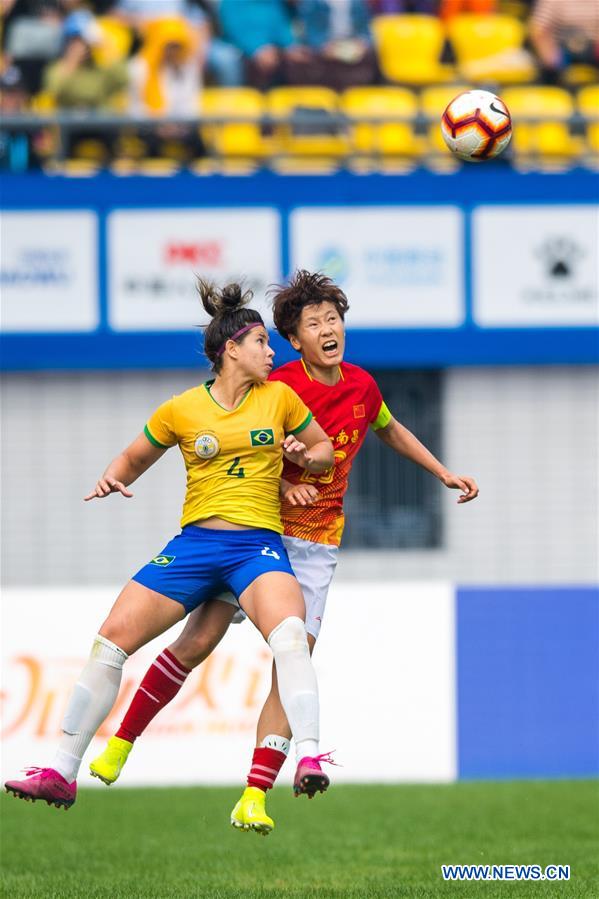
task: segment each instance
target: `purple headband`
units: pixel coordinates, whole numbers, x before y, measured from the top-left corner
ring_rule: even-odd
[[[262,322],[254,322],[247,325],[240,329],[227,339],[219,349],[216,354],[217,357],[219,357],[223,354],[225,350],[226,344],[229,340],[235,340],[247,332],[251,329],[258,326],[263,326]]]

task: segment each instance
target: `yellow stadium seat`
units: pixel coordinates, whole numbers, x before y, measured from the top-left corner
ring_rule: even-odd
[[[581,88],[578,92],[577,97],[577,103],[579,111],[588,119],[592,119],[599,120],[599,83]]]
[[[264,98],[260,92],[249,87],[223,88],[206,88],[201,95],[200,104],[202,114],[209,116],[218,116],[228,120],[222,124],[201,126],[202,137],[208,148],[219,155],[248,158],[263,157],[268,151],[267,143],[262,135],[260,122],[265,110]],[[238,118],[250,121],[234,121]]]
[[[568,65],[561,73],[560,78],[561,83],[570,88],[580,87],[586,85],[591,85],[596,84],[599,80],[599,68],[593,65],[577,64]]]
[[[272,170],[283,175],[313,175],[326,176],[334,174],[340,170],[340,162],[329,156],[321,157],[301,155],[291,155],[273,159],[271,166]]]
[[[500,83],[528,83],[536,77],[536,68],[530,54],[523,49],[526,32],[525,24],[512,16],[464,14],[453,17],[447,24],[447,32],[454,50],[460,75],[470,81],[494,81]]]
[[[453,85],[432,87],[424,89],[420,96],[420,108],[422,113],[431,120],[427,127],[428,140],[430,149],[436,153],[448,154],[449,151],[442,136],[440,124],[443,113],[448,104],[458,95],[469,89],[466,85]]]
[[[56,111],[56,100],[54,95],[48,91],[42,91],[32,96],[30,103],[30,108],[32,112],[41,115],[46,115]]]
[[[587,144],[592,154],[596,155],[599,154],[599,85],[596,84],[587,86],[579,90],[577,97],[578,110],[582,113],[587,121],[586,128],[586,136]]]
[[[101,43],[93,48],[94,61],[99,65],[110,65],[125,60],[129,54],[133,40],[133,35],[129,27],[118,19],[107,16],[97,17],[96,21],[100,29],[102,38]]]
[[[274,88],[268,94],[267,101],[269,114],[275,118],[289,118],[291,122],[274,124],[274,152],[285,155],[327,158],[332,157],[337,158],[346,154],[348,149],[347,135],[340,133],[341,126],[333,118],[339,115],[339,99],[337,94],[328,88],[307,86],[308,87],[286,87]]]
[[[101,164],[92,160],[80,159],[66,159],[48,167],[48,170],[58,174],[62,174],[71,177],[92,177],[98,174],[101,169]]]
[[[363,155],[388,156],[413,156],[418,155],[420,148],[410,121],[395,121],[378,123],[360,123],[360,118],[383,118],[395,116],[414,120],[418,111],[418,102],[413,92],[405,87],[380,87],[357,87],[346,90],[341,99],[341,109],[354,124],[351,138],[353,151]]]
[[[518,156],[571,158],[578,155],[582,149],[581,142],[571,136],[568,123],[574,112],[574,103],[570,94],[562,88],[553,86],[510,87],[502,92],[502,98],[510,111],[514,128],[512,142],[514,153]]]
[[[388,81],[398,82],[413,85],[423,85],[445,82],[454,79],[454,67],[440,64],[440,58],[445,39],[444,27],[438,17],[423,15],[392,15],[376,17],[371,23],[376,45],[381,72]]]

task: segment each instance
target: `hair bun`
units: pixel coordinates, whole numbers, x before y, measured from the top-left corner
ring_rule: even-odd
[[[249,289],[243,292],[240,284],[233,282],[219,290],[213,283],[198,277],[197,288],[204,308],[210,316],[216,317],[237,311],[245,306],[253,298],[253,292]]]

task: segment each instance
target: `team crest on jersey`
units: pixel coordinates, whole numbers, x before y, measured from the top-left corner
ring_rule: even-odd
[[[217,436],[211,432],[208,432],[201,434],[196,438],[194,446],[196,455],[201,459],[205,460],[214,458],[220,452],[220,445]]]
[[[274,434],[273,429],[267,428],[250,430],[251,446],[263,446],[274,445]]]
[[[364,418],[366,415],[365,404],[357,404],[353,406],[353,416],[355,419]]]

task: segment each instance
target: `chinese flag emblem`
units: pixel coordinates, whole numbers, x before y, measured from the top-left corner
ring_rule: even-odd
[[[353,405],[353,415],[355,419],[364,418],[366,414],[365,411],[365,405],[363,404]]]

